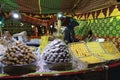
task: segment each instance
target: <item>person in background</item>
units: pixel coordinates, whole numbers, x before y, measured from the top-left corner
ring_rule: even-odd
[[[75,35],[74,28],[80,24],[77,22],[77,21],[70,17],[66,17],[66,18],[62,20],[63,25],[62,23],[62,25],[66,27],[64,30],[64,39],[66,43],[76,42],[78,40],[75,39]]]
[[[95,39],[93,35],[93,34],[92,30],[89,30],[85,36],[85,41],[88,42],[96,40]]]
[[[47,29],[46,26],[42,25],[40,26],[41,30],[41,34],[43,35],[47,33]]]
[[[70,43],[71,41],[70,36],[70,32],[68,28],[66,27],[65,27],[62,32],[64,35],[64,40],[66,43]]]
[[[57,32],[57,29],[53,26],[55,25],[50,25],[50,33],[53,35],[54,32]]]
[[[42,33],[42,31],[41,26],[37,26],[38,31],[38,35],[39,37]]]

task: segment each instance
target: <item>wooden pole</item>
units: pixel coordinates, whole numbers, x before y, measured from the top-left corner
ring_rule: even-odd
[[[0,27],[1,37],[2,35],[2,27],[0,23]]]

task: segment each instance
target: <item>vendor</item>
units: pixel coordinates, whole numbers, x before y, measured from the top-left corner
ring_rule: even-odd
[[[94,41],[95,40],[92,30],[89,30],[85,36],[85,41],[87,42]]]
[[[64,34],[64,38],[65,42],[69,43],[74,42],[76,42],[75,35],[74,28],[80,24],[77,22],[77,21],[70,17],[66,17],[66,19],[62,20],[62,25],[66,27],[65,28],[63,32]]]

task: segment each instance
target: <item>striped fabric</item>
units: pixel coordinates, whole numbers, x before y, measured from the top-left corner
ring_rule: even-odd
[[[15,6],[16,9],[14,10],[19,10],[21,12],[31,13],[36,14],[45,14],[56,13],[60,12],[61,8],[62,0],[17,0],[13,2],[17,5],[19,6]],[[10,7],[11,6],[12,8],[13,0],[6,0],[8,1],[4,0],[3,0],[5,4],[11,3]],[[4,7],[7,9],[8,6]],[[2,4],[2,1],[1,2]]]
[[[39,4],[39,0],[16,0],[16,1],[19,6],[19,10],[22,12],[26,12],[31,13],[29,12],[36,13],[40,13]]]
[[[71,13],[76,12],[81,13],[91,11],[93,10],[102,8],[107,7],[111,5],[114,5],[116,2],[116,0],[0,0],[0,4],[4,5],[3,6],[3,10],[5,11],[9,11],[8,12],[12,10],[18,10],[22,12],[24,12],[36,14],[36,13],[39,14],[44,14],[57,13],[61,11],[62,12],[67,12]]]

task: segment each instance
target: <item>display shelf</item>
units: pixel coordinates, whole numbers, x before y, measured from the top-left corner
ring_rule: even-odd
[[[68,70],[68,71],[55,71],[55,72],[52,71],[52,72],[35,72],[35,73],[28,73],[28,74],[23,74],[23,75],[14,75],[13,77],[12,75],[7,75],[7,74],[0,74],[0,80],[15,80],[16,78],[17,80],[63,80],[64,79],[64,80],[88,80],[86,77],[89,75],[89,78],[90,78],[89,80],[107,80],[105,79],[105,76],[103,76],[104,73],[106,75],[106,73],[105,72],[109,71],[109,69],[113,69],[113,68],[120,67],[120,60],[109,61],[109,62],[106,61],[105,63],[101,63],[101,65],[98,65],[98,64],[94,64],[94,66],[88,68],[82,69],[81,70],[80,69],[75,69],[75,70]],[[103,77],[99,79],[99,77]],[[94,76],[96,77],[93,79]],[[81,58],[81,57],[78,57],[78,58]],[[93,74],[93,75],[90,75],[90,74]],[[96,72],[98,73],[96,74]],[[96,75],[94,75],[95,73]],[[84,47],[87,48],[87,47]],[[17,72],[17,69],[16,72]],[[76,79],[77,76],[77,79]],[[96,76],[97,75],[97,77]],[[53,79],[53,78],[55,78]],[[100,74],[100,75],[99,75]],[[104,79],[103,79],[104,78]]]
[[[13,79],[17,78],[15,79],[19,78],[32,77],[41,77],[39,76],[44,77],[42,76],[46,77],[50,76],[48,77],[52,77],[55,76],[53,77],[58,76],[66,76],[70,75],[81,74],[93,71],[102,71],[104,68],[101,66],[99,67],[86,69],[84,70],[74,70],[66,71],[52,72],[41,72],[31,73],[23,75],[12,76],[5,74],[0,74],[0,80],[3,79]]]
[[[70,80],[68,79],[73,80],[74,80],[73,77],[75,77],[75,76],[79,78],[79,79],[76,80],[88,80],[87,77],[89,77],[89,80],[96,80],[98,79],[99,80],[101,79],[106,80],[107,80],[106,77],[107,74],[109,74],[105,72],[108,71],[110,69],[112,69],[120,66],[120,61],[118,62],[117,62],[110,64],[102,66],[99,66],[94,68],[90,68],[83,70],[73,70],[67,71],[53,72],[41,72],[31,73],[23,75],[12,76],[5,74],[0,74],[0,80],[16,80],[14,79],[21,80],[47,80],[45,79],[49,80],[53,80],[53,78],[57,80],[63,79]],[[99,77],[97,78],[96,79],[95,76],[94,75],[96,75]],[[103,75],[101,74],[104,74],[104,76]],[[92,79],[94,78],[95,78],[95,79]],[[101,78],[99,79],[98,78]],[[103,78],[104,77],[104,79]]]

